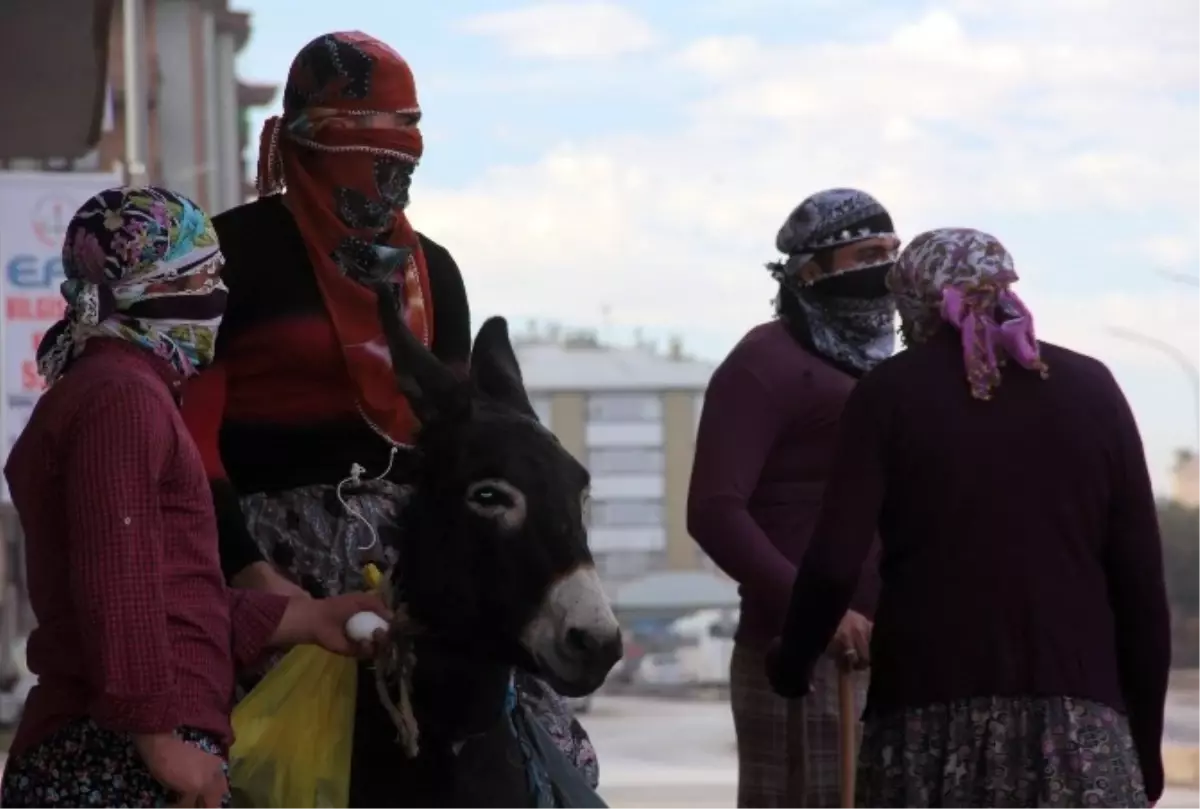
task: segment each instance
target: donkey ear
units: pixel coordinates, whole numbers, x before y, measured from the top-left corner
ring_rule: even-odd
[[[494,317],[487,320],[480,329],[473,344],[471,356],[471,379],[477,390],[490,398],[522,413],[537,418],[526,392],[519,365],[509,337],[506,319],[502,317]]]
[[[451,369],[438,360],[412,333],[401,319],[392,290],[385,283],[371,285],[377,296],[377,308],[384,335],[391,357],[398,390],[404,395],[417,418],[423,425],[440,416],[455,415],[466,400],[462,384]]]

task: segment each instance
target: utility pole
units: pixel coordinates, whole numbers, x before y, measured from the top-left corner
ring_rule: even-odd
[[[1179,283],[1195,287],[1200,287],[1200,276],[1163,269],[1159,269],[1155,271],[1163,278]]]
[[[143,18],[144,10],[144,0],[122,0],[123,30],[125,159],[126,183],[131,186],[145,185],[147,181],[146,155],[147,143],[147,95],[145,91]]]

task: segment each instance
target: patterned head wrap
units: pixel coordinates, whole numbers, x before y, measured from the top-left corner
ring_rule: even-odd
[[[425,260],[416,234],[405,214],[412,173],[424,149],[417,123],[420,113],[413,76],[407,63],[387,45],[358,31],[319,36],[302,49],[291,66],[285,91],[283,116],[267,120],[260,142],[258,188],[261,196],[280,192],[286,187],[288,205],[304,237],[326,308],[342,346],[343,355],[363,412],[374,424],[399,440],[407,440],[415,421],[404,399],[398,394],[371,284],[387,282],[409,328],[427,347],[432,343],[432,303]]]
[[[835,364],[859,375],[893,354],[895,345],[893,300],[883,292],[882,276],[895,260],[900,243],[887,210],[869,194],[855,189],[838,188],[819,192],[804,200],[789,216],[777,235],[776,248],[788,258],[767,265],[785,294],[791,295],[798,303],[806,322],[804,329],[815,350]]]
[[[947,322],[960,330],[965,365],[972,396],[987,401],[1001,381],[1000,369],[1009,357],[1024,368],[1038,371],[1045,379],[1049,370],[1040,356],[1031,313],[1010,286],[1019,279],[1011,256],[997,238],[977,230],[953,228],[930,231],[917,236],[903,252],[888,278],[888,286],[896,297],[907,342],[924,343]]]
[[[64,281],[60,288],[67,305],[64,317],[45,334],[37,351],[39,372],[52,385],[92,336],[117,337],[145,347],[169,363],[179,374],[190,377],[212,361],[217,332],[226,304],[226,289],[219,276],[223,261],[210,217],[188,198],[158,187],[109,189],[91,198],[79,209],[67,227],[63,250]]]

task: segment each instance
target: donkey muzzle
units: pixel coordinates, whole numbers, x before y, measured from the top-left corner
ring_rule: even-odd
[[[624,654],[620,627],[594,568],[589,565],[577,568],[554,583],[548,591],[538,612],[522,634],[521,643],[533,657],[546,680],[560,693],[566,696],[582,696],[591,693],[601,686],[609,673]]]

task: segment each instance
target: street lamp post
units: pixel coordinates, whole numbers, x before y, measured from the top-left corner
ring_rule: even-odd
[[[1200,371],[1192,360],[1183,352],[1171,344],[1148,335],[1119,327],[1110,326],[1105,329],[1112,336],[1150,348],[1168,357],[1186,373],[1192,387],[1193,405],[1193,428],[1196,432],[1197,445],[1200,446]]]
[[[1200,287],[1200,276],[1163,269],[1158,269],[1155,273],[1166,279],[1179,283],[1196,287]]]

